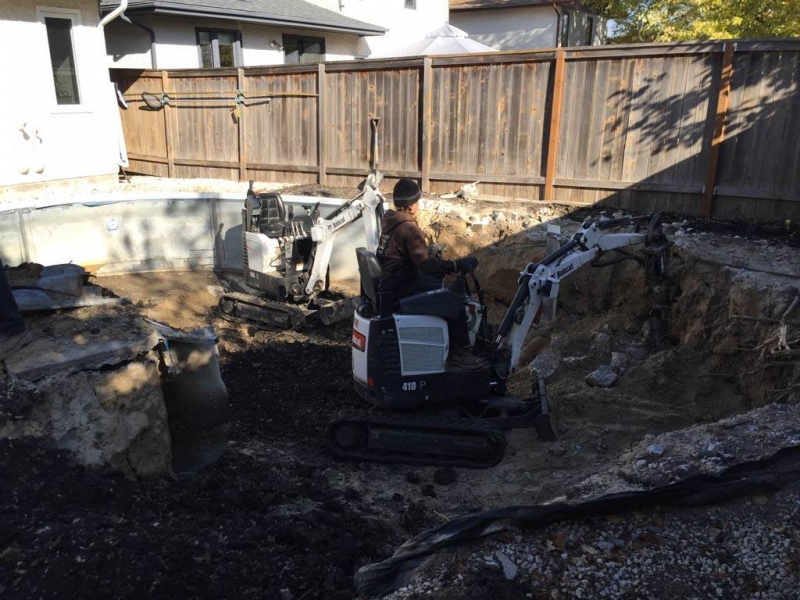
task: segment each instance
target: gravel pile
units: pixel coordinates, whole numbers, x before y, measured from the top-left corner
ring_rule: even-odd
[[[475,589],[487,589],[494,578],[498,598],[686,598],[722,598],[797,599],[800,587],[800,486],[768,496],[759,495],[708,508],[637,511],[552,525],[532,534],[506,534],[507,542],[496,539],[454,553],[446,558],[438,557],[429,568],[424,582],[406,587],[387,597],[396,600],[424,597],[450,598],[474,596]]]

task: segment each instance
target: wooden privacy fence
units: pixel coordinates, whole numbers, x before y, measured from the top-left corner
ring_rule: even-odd
[[[779,40],[614,46],[426,58],[341,62],[316,65],[168,71],[111,70],[130,107],[121,113],[132,171],[159,176],[199,177],[354,186],[363,180],[372,159],[370,118],[379,118],[379,169],[386,175],[385,190],[399,177],[417,178],[426,192],[442,193],[479,180],[482,194],[585,205],[603,202],[629,210],[655,210],[764,221],[800,218],[800,40]],[[143,103],[142,92],[165,95],[169,103],[158,111]]]

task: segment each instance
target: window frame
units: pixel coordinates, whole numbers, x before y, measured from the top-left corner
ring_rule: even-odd
[[[212,27],[195,27],[195,35],[199,68],[238,68],[243,66],[242,37],[241,31]],[[234,35],[233,51],[234,63],[233,67],[221,67],[220,62],[218,35],[221,33]],[[210,34],[212,51],[211,57],[212,61],[212,67],[203,67],[203,60],[202,49],[200,43],[200,35],[205,32]]]
[[[41,25],[45,46],[47,50],[48,70],[51,82],[49,94],[49,101],[52,113],[80,113],[91,112],[86,102],[86,96],[81,74],[82,54],[76,41],[75,30],[82,26],[80,10],[56,7],[40,6],[36,5],[35,9],[37,22]],[[75,83],[77,90],[78,104],[58,104],[55,82],[53,76],[50,50],[45,18],[51,18],[67,20],[71,21],[70,38],[74,62],[75,78]]]
[[[327,58],[327,42],[325,37],[312,36],[287,33],[283,33],[281,40],[284,57],[284,64],[318,64],[324,62]],[[302,57],[305,52],[300,52],[300,60],[297,62],[286,62],[287,54],[286,48],[287,46],[287,38],[302,40],[311,40],[315,43],[320,43],[322,52],[320,53],[321,59],[312,63],[304,62],[302,61]]]

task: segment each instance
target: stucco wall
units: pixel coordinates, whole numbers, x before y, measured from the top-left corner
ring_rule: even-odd
[[[0,52],[4,82],[8,87],[0,97],[0,185],[26,184],[59,179],[117,174],[119,153],[116,131],[119,117],[105,62],[104,34],[97,28],[99,17],[97,0],[3,0],[0,4]],[[78,11],[79,23],[73,27],[73,41],[81,104],[74,106],[57,105],[45,26],[37,20],[37,5],[43,9],[68,9]],[[27,140],[22,130],[23,126],[28,134]]]
[[[507,8],[487,11],[452,12],[450,16],[450,23],[468,33],[471,38],[499,50],[519,50],[555,46],[557,38],[557,15],[554,9],[550,6]]]

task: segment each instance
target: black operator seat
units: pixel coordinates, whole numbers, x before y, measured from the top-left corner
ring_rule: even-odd
[[[399,300],[400,313],[408,315],[424,315],[435,316],[447,319],[455,319],[464,308],[464,302],[463,295],[453,292],[445,287],[441,289],[422,293],[406,297]],[[364,248],[356,248],[362,294],[372,303],[376,310],[380,310],[380,295],[381,283],[385,276],[383,269],[375,254]]]
[[[279,193],[262,193],[257,196],[261,204],[259,222],[259,231],[269,237],[281,237],[291,235],[302,235],[309,236],[313,225],[313,218],[307,215],[288,217],[285,205]]]
[[[376,310],[380,309],[378,292],[384,273],[382,267],[375,254],[370,251],[366,248],[361,247],[356,249],[359,272],[361,291],[361,295],[372,303]]]

